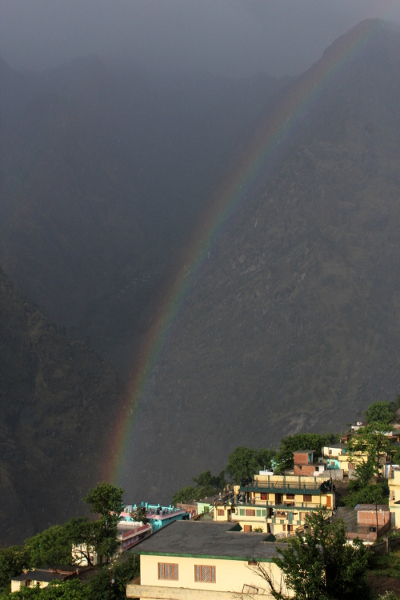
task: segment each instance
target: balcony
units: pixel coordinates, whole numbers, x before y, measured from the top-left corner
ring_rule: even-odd
[[[270,482],[266,481],[261,483],[254,481],[252,483],[246,486],[240,487],[240,493],[250,492],[263,493],[277,493],[308,494],[319,495],[328,491],[328,488],[322,489],[323,485],[315,483],[303,484],[301,485],[294,482]]]
[[[276,517],[271,517],[266,519],[266,523],[269,524],[283,524],[288,525],[286,524],[300,526],[301,524],[301,520],[299,519],[292,519]]]

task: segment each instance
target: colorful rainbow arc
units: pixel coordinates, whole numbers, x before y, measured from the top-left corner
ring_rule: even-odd
[[[159,358],[172,323],[186,297],[195,276],[205,259],[211,245],[235,208],[247,195],[253,183],[262,172],[281,139],[293,129],[301,113],[308,103],[318,95],[341,68],[357,50],[380,26],[380,21],[372,19],[363,22],[333,44],[324,54],[321,60],[308,70],[300,79],[287,98],[265,122],[241,159],[218,190],[211,204],[212,208],[195,235],[191,245],[190,253],[189,268],[182,268],[175,279],[142,347],[140,358],[137,363],[115,425],[103,468],[103,478],[107,481],[117,482],[120,478],[133,428],[134,420],[153,370]]]

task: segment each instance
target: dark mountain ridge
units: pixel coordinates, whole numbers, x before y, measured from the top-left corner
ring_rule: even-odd
[[[149,494],[166,499],[202,469],[221,470],[228,454],[236,445],[273,446],[283,435],[303,431],[336,431],[358,416],[373,400],[394,398],[398,394],[400,335],[399,275],[400,213],[400,125],[398,108],[400,101],[400,35],[384,26],[377,26],[345,61],[342,68],[302,110],[279,166],[269,173],[262,189],[247,198],[234,214],[223,236],[215,242],[173,327],[139,415],[132,453],[142,468],[138,482],[122,482],[134,498]],[[311,75],[306,72],[287,92],[291,93]],[[158,459],[162,448],[163,462]]]

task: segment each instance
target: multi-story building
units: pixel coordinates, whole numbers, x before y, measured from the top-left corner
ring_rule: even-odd
[[[311,475],[279,475],[262,473],[255,475],[251,483],[240,487],[232,503],[216,503],[214,511],[214,521],[230,521],[239,525],[245,532],[256,531],[269,532],[280,536],[290,535],[305,524],[306,515],[322,508],[332,511],[335,505],[334,487],[329,476],[322,472],[321,476]],[[301,461],[305,457],[303,452]],[[307,462],[306,467],[312,464]]]

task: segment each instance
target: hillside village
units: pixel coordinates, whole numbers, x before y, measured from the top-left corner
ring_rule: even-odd
[[[303,547],[310,547],[320,526],[330,532],[328,537],[341,538],[342,554],[363,552],[364,566],[358,578],[366,585],[365,572],[373,590],[375,561],[397,561],[399,565],[398,579],[392,577],[389,588],[393,596],[370,596],[400,598],[400,559],[396,553],[400,540],[396,533],[400,528],[400,396],[396,402],[376,402],[365,412],[365,420],[352,423],[345,434],[300,434],[283,438],[277,451],[236,448],[229,458],[227,469],[232,481],[227,484],[224,471],[214,478],[208,471],[195,478],[196,487],[188,486],[173,496],[184,500],[168,506],[145,503],[122,505],[123,489],[104,483],[90,491],[85,500],[99,519],[73,519],[64,526],[56,526],[27,540],[25,546],[0,549],[0,574],[3,587],[0,598],[22,598],[37,594],[50,597],[73,598],[122,597],[135,598],[251,598],[258,593],[273,598],[300,597],[289,583],[283,560],[288,560],[287,548],[295,548],[296,540],[303,540]],[[388,585],[380,574],[380,591]],[[65,564],[44,564],[57,559],[63,560]],[[114,576],[120,574],[117,590]],[[308,441],[310,448],[300,447]],[[279,593],[274,587],[279,582]]]

